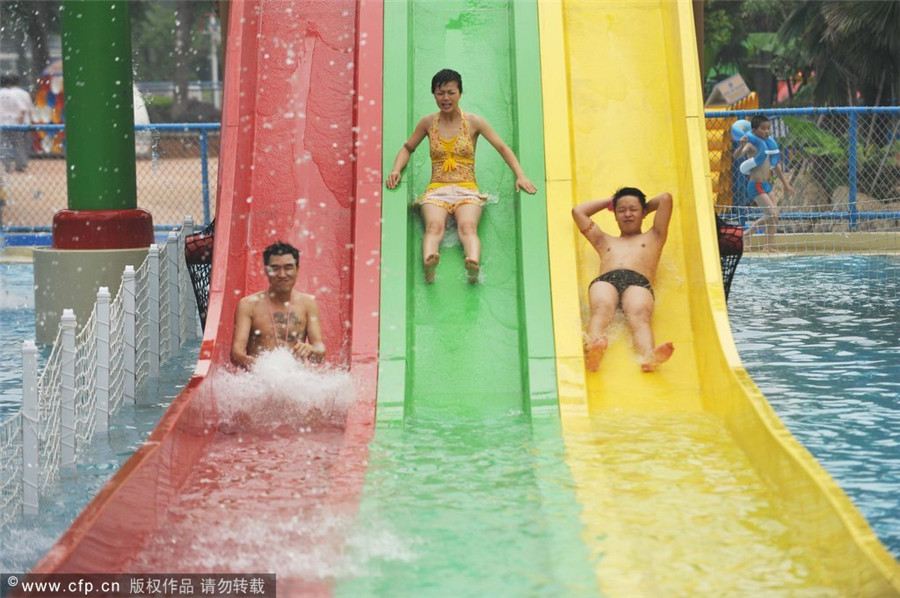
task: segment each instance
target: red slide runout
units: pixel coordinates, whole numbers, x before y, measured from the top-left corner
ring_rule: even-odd
[[[146,443],[118,471],[35,568],[32,573],[104,572],[195,572],[230,571],[223,563],[247,561],[247,555],[267,544],[274,551],[303,550],[303,546],[278,546],[277,521],[327,508],[334,514],[352,515],[363,483],[367,445],[373,433],[378,339],[381,188],[382,0],[274,0],[263,2],[235,0],[230,3],[214,256],[207,325],[194,377],[168,409]],[[218,417],[213,375],[228,360],[236,301],[243,295],[265,288],[261,250],[276,239],[292,243],[301,250],[298,288],[317,296],[329,362],[338,367],[349,365],[358,395],[340,431],[315,431],[295,439],[258,435],[238,438],[217,432]],[[318,594],[328,590],[328,582],[297,571],[277,571],[280,588]],[[244,544],[239,540],[201,542],[207,530],[239,525],[250,519],[262,528]],[[263,553],[253,572],[273,572]],[[191,558],[200,546],[213,552],[202,562]],[[307,457],[314,450],[320,454],[313,463]]]

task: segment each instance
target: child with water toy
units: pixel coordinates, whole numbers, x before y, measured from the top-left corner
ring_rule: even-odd
[[[668,227],[673,208],[673,198],[669,192],[660,193],[648,201],[642,190],[631,187],[622,187],[609,199],[591,200],[573,207],[572,215],[578,228],[601,257],[599,276],[589,284],[589,294],[591,315],[584,342],[587,369],[596,371],[608,345],[607,332],[617,309],[621,308],[631,332],[641,368],[645,372],[651,372],[671,357],[675,347],[670,341],[655,347],[651,322],[655,299],[651,284],[654,279],[662,250],[667,238]],[[602,231],[590,217],[605,209],[613,211],[621,235],[617,236]],[[642,233],[642,224],[645,217],[652,211],[656,212],[652,228]]]
[[[741,172],[749,176],[748,186],[749,194],[763,210],[763,216],[753,222],[746,232],[748,238],[763,226],[765,233],[765,251],[773,251],[779,213],[776,205],[771,196],[772,188],[770,181],[773,170],[784,186],[785,197],[791,195],[795,192],[785,175],[780,163],[780,151],[771,136],[771,123],[765,115],[753,116],[747,127],[747,121],[737,121],[732,129],[732,135],[739,144],[733,154],[734,159],[746,158],[740,167]]]
[[[500,154],[516,177],[516,191],[524,190],[533,195],[537,188],[526,176],[514,153],[483,118],[472,113],[465,113],[458,107],[463,90],[461,74],[451,69],[443,69],[432,77],[431,90],[439,109],[437,113],[426,115],[419,121],[410,137],[398,152],[391,171],[386,180],[386,187],[393,189],[399,185],[402,171],[420,142],[427,136],[429,141],[432,170],[431,182],[424,192],[414,203],[420,210],[425,227],[422,247],[425,281],[432,284],[440,257],[439,247],[444,234],[448,216],[454,216],[465,257],[465,265],[468,281],[473,284],[479,281],[481,245],[477,230],[487,195],[480,192],[475,179],[475,149],[478,138],[481,134]]]
[[[269,285],[268,289],[247,296],[241,299],[236,307],[230,360],[239,367],[249,368],[260,354],[281,347],[287,347],[296,358],[317,363],[324,361],[325,349],[320,325],[318,308],[314,296],[294,291],[299,271],[299,251],[289,244],[279,241],[265,248],[262,256]]]

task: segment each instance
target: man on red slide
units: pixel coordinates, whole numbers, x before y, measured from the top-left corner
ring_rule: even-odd
[[[324,361],[325,351],[319,319],[319,311],[314,296],[293,290],[299,271],[299,251],[291,245],[279,241],[266,248],[262,254],[269,285],[268,289],[246,296],[240,300],[236,309],[230,361],[243,368],[249,368],[259,354],[285,346],[299,359],[317,363]]]

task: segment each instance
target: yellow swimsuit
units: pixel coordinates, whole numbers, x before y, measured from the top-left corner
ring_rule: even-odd
[[[440,113],[436,113],[429,133],[432,174],[431,182],[424,192],[414,203],[415,205],[432,204],[444,208],[451,214],[461,205],[469,204],[484,205],[488,196],[479,192],[475,177],[475,146],[469,131],[468,121],[461,111],[460,131],[451,139],[441,139],[439,132],[439,121]]]

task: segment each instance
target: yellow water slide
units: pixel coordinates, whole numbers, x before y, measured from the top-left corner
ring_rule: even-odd
[[[539,3],[553,312],[561,410],[569,464],[576,481],[585,525],[584,539],[595,555],[597,581],[604,596],[900,596],[900,568],[840,488],[785,428],[742,367],[729,328],[717,254],[704,119],[691,5],[688,0],[545,0]],[[606,197],[621,185],[638,186],[650,195],[666,190],[674,194],[675,210],[655,283],[656,305],[654,324],[657,342],[673,341],[675,356],[656,373],[642,374],[632,353],[629,335],[622,322],[613,323],[610,347],[597,374],[584,370],[581,336],[587,313],[587,284],[598,274],[598,255],[578,233],[569,214],[572,206],[588,199]],[[617,231],[611,213],[596,218],[603,229]]]

